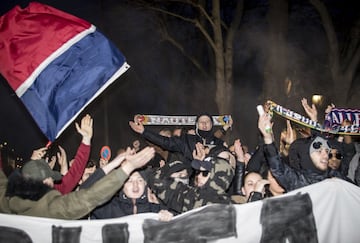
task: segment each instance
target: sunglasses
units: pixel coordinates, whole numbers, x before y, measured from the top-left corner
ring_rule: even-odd
[[[328,143],[325,144],[321,142],[314,142],[312,145],[312,147],[316,150],[318,150],[322,148],[328,149],[330,147]]]
[[[314,144],[312,145],[314,149],[319,149],[323,146],[326,146],[321,142],[314,142],[316,143],[312,143]]]
[[[343,157],[341,153],[329,153],[329,159],[332,159],[335,155],[336,159],[341,160]]]
[[[195,172],[196,177],[197,176],[200,174],[202,174],[203,177],[207,177],[209,173],[209,171],[205,171],[197,170]]]

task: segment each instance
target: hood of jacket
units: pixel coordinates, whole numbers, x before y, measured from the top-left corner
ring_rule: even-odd
[[[203,187],[204,188],[210,188],[215,191],[216,191],[218,195],[226,193],[226,192],[230,185],[233,179],[235,173],[234,168],[230,165],[228,161],[222,158],[217,157],[211,162],[213,163],[212,167],[210,171],[210,177],[209,179]]]

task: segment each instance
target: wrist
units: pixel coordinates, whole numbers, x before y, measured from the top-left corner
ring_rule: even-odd
[[[263,140],[264,138],[264,141],[265,144],[269,144],[273,143],[273,139],[272,136],[264,136]]]
[[[127,161],[124,161],[121,165],[122,170],[129,176],[135,168],[132,166],[132,164]]]
[[[225,132],[230,128],[230,125],[228,124],[226,124],[222,127]]]
[[[245,156],[243,155],[236,155],[237,161],[244,163],[245,160]]]
[[[82,142],[83,144],[87,145],[91,145],[91,137],[83,137]]]

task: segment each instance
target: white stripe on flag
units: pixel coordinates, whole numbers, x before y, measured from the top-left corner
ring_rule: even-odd
[[[64,44],[58,49],[54,52],[41,63],[26,80],[20,85],[16,91],[17,96],[20,97],[24,94],[33,83],[42,71],[52,62],[58,57],[60,56],[76,43],[86,36],[96,31],[96,26],[92,25],[87,29],[76,35]]]

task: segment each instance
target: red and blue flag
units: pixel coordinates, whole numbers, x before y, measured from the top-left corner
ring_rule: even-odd
[[[54,8],[50,6],[35,2],[31,2],[26,8],[16,6],[0,18],[0,72],[21,100],[41,130],[50,141],[54,141],[87,105],[129,68],[125,58],[118,48],[90,23],[77,17]]]

